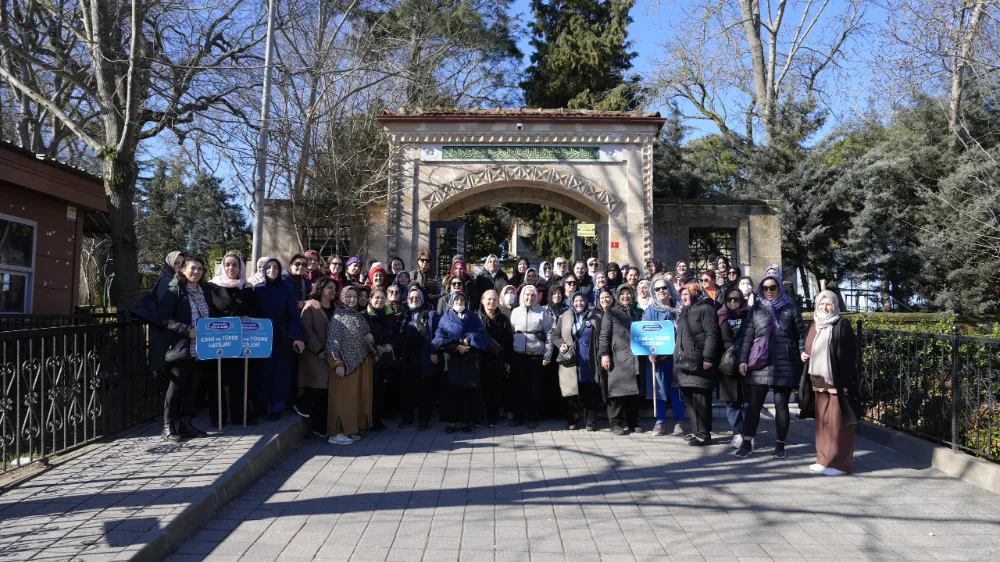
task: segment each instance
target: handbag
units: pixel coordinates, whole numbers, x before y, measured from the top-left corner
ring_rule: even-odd
[[[799,419],[804,419],[815,418],[815,397],[810,375],[808,372],[808,360],[804,366],[797,394],[797,402],[799,409]]]
[[[772,319],[765,333],[761,336],[755,338],[752,345],[747,365],[747,370],[757,370],[766,366],[769,358],[770,338],[774,328],[774,320]]]
[[[734,344],[727,349],[720,360],[719,369],[724,375],[731,376],[738,374],[738,346]]]
[[[568,343],[566,352],[559,351],[555,361],[560,365],[565,366],[570,366],[575,365],[577,361],[575,341]]]
[[[494,355],[499,356],[503,353],[503,348],[501,344],[494,338],[490,336],[488,336],[487,347],[488,352]]]

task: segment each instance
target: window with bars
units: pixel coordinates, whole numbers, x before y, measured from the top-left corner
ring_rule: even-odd
[[[726,256],[732,263],[736,263],[735,255],[737,239],[737,229],[690,228],[689,233],[689,240],[688,259],[690,268],[694,271],[704,269],[721,255]]]
[[[324,260],[329,261],[330,256],[337,255],[342,257],[355,255],[358,246],[357,242],[356,229],[351,226],[343,226],[339,227],[306,227],[306,250],[316,250]]]
[[[22,314],[31,312],[31,292],[35,261],[36,223],[15,217],[0,214],[0,313],[18,313]]]

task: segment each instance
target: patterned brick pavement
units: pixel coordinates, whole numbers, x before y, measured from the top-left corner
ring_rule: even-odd
[[[277,422],[265,422],[249,428],[227,426],[221,435],[169,445],[160,439],[161,424],[154,423],[114,441],[91,447],[77,456],[0,494],[0,560],[98,560],[129,559],[195,502],[202,498],[233,472],[234,467],[257,454],[268,440],[297,421],[297,417],[291,416]],[[208,420],[200,420],[199,427],[209,431]]]
[[[681,438],[640,435],[618,438],[607,432],[564,431],[553,421],[533,433],[520,428],[481,429],[473,436],[389,430],[343,448],[315,439],[306,442],[187,541],[169,560],[419,560],[434,561],[523,560],[560,561],[618,560],[953,559],[1000,559],[1000,497],[923,466],[885,447],[859,438],[854,475],[835,478],[813,475],[807,468],[813,461],[812,422],[794,422],[787,459],[772,459],[770,434],[759,437],[765,447],[743,462],[732,458],[726,435],[709,448],[689,448]]]

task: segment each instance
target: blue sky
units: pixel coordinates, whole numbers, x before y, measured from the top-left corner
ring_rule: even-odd
[[[683,0],[637,0],[631,12],[633,21],[629,29],[630,38],[638,55],[634,62],[634,70],[644,76],[649,76],[654,68],[653,59],[661,55],[663,50],[661,42],[675,32],[674,19],[680,19],[673,15],[675,3]],[[873,44],[867,43],[862,45],[856,44],[852,46],[852,59],[844,65],[847,75],[842,86],[844,94],[833,98],[829,108],[834,114],[820,135],[832,129],[839,120],[853,112],[856,107],[866,105],[865,97],[872,82],[870,63]],[[717,128],[708,120],[688,120],[685,125],[690,126],[689,139],[717,132]],[[521,24],[526,27],[532,18],[529,0],[514,0],[512,9],[520,15]],[[867,9],[865,20],[874,23],[885,18],[884,10],[871,3]],[[529,63],[529,56],[532,51],[527,34],[520,43],[526,67]],[[799,18],[801,7],[793,2],[788,7],[786,21]],[[831,0],[826,13],[837,13],[844,4],[844,0]],[[666,114],[665,104],[661,103],[648,109]]]

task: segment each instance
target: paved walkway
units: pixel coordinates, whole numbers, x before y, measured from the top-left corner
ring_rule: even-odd
[[[167,444],[158,436],[163,424],[151,424],[106,444],[92,446],[77,456],[0,494],[0,560],[127,560],[163,535],[163,530],[197,504],[207,508],[225,480],[232,486],[234,472],[250,466],[266,446],[273,450],[275,436],[292,428],[299,418],[291,415],[278,422],[266,422],[247,428],[226,426],[222,434],[203,439],[188,440],[178,444]],[[211,432],[208,420],[202,419],[198,426]]]
[[[390,430],[343,448],[315,439],[306,442],[193,536],[172,556],[170,560],[423,560],[430,561],[529,560],[582,562],[592,560],[912,559],[1000,560],[1000,497],[918,464],[889,449],[859,438],[854,475],[836,478],[813,475],[807,468],[813,461],[812,422],[794,422],[787,460],[771,458],[771,435],[760,436],[764,448],[742,462],[731,457],[727,442],[706,448],[688,447],[680,438],[643,435],[616,437],[607,432],[564,431],[553,421],[533,433],[522,429],[480,430],[473,436]]]

